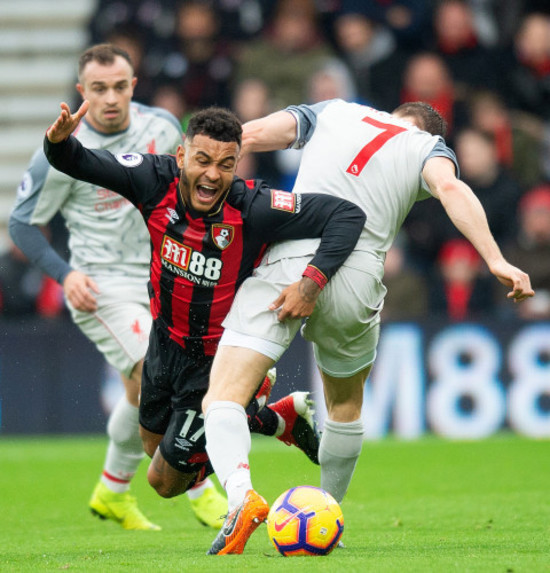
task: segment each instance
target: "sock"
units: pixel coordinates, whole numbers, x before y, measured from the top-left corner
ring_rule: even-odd
[[[250,425],[250,420],[255,418],[259,412],[260,410],[264,408],[260,408],[260,405],[256,397],[253,397],[249,404],[245,410]]]
[[[352,477],[356,463],[361,451],[363,440],[363,425],[361,419],[351,422],[337,422],[327,419],[325,422],[319,449],[319,458],[321,469],[321,487],[327,491],[340,503],[344,497]]]
[[[139,435],[139,412],[137,407],[131,405],[124,394],[117,403],[110,416],[107,427],[107,432],[110,439],[105,460],[101,480],[112,492],[123,493],[129,489],[131,480],[135,474],[139,465],[145,454],[144,453],[141,439]]]
[[[273,434],[276,438],[277,437],[281,436],[285,431],[286,427],[286,422],[284,418],[278,413],[276,412],[272,412],[275,414],[277,422],[277,426]]]
[[[199,482],[187,491],[188,498],[193,500],[198,498],[202,496],[206,489],[210,488],[215,487],[211,479],[208,477],[203,480]]]
[[[284,420],[283,423],[283,430],[278,435],[277,433],[278,428],[282,419],[277,413],[268,406],[264,406],[262,409],[258,410],[252,415],[249,414],[250,410],[247,408],[246,412],[248,416],[248,426],[251,432],[257,433],[268,436],[281,435],[284,430]]]
[[[251,438],[247,423],[247,418],[244,408],[235,402],[227,401],[215,401],[209,406],[205,417],[206,449],[215,472],[220,482],[227,492],[229,512],[242,503],[247,491],[252,488],[248,455],[251,447]]]

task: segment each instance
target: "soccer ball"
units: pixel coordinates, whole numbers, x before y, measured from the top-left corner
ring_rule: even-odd
[[[272,505],[267,518],[267,530],[270,538],[275,547],[283,556],[328,555],[338,543],[342,535],[344,527],[344,520],[340,506],[329,493],[320,488],[312,486],[298,486],[290,489],[281,494]]]

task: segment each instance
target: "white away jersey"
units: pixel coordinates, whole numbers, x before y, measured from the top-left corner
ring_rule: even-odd
[[[61,211],[70,234],[71,266],[90,275],[110,275],[127,276],[147,280],[150,258],[150,238],[140,212],[125,199],[112,191],[73,179],[51,167],[40,148],[35,153],[18,189],[16,202],[11,218],[17,221],[33,225],[46,225],[57,212]],[[175,117],[164,110],[131,103],[131,123],[127,130],[113,134],[103,134],[95,130],[83,119],[74,135],[88,148],[110,150],[113,154],[136,153],[174,154],[182,139],[181,128]]]
[[[385,255],[415,202],[430,196],[429,189],[421,175],[426,160],[433,156],[445,156],[456,162],[455,155],[445,144],[443,139],[420,130],[405,121],[394,118],[389,114],[366,106],[337,100],[311,105],[290,106],[287,110],[295,116],[298,127],[298,135],[293,147],[304,148],[294,190],[298,193],[320,192],[347,199],[360,206],[367,214],[367,220],[355,251],[369,254],[379,271],[383,265]],[[280,247],[288,254],[310,254],[317,244],[302,242]],[[269,254],[269,261],[283,256],[278,246]],[[353,253],[346,263],[353,266]]]

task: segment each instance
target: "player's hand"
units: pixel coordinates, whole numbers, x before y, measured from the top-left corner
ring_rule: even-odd
[[[300,281],[294,283],[284,289],[276,300],[272,302],[269,308],[275,312],[278,308],[278,320],[282,322],[287,319],[304,318],[310,316],[314,310],[317,299],[321,291],[321,289],[314,281],[307,277],[303,277]]]
[[[76,309],[85,312],[95,312],[97,309],[97,302],[96,298],[92,293],[100,294],[99,288],[93,279],[82,272],[74,270],[67,275],[63,283],[63,287],[65,295],[72,306]]]
[[[84,101],[79,108],[74,114],[71,114],[69,106],[64,102],[60,103],[61,110],[60,115],[48,129],[46,133],[49,141],[53,143],[58,143],[68,138],[70,134],[74,131],[84,116],[87,112],[89,105],[89,101],[85,100]]]
[[[531,286],[529,275],[502,259],[491,265],[490,269],[493,275],[503,284],[512,289],[507,295],[507,298],[513,299],[515,303],[520,302],[528,298],[533,297],[535,293]]]

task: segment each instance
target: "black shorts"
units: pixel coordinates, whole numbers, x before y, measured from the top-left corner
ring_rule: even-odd
[[[164,435],[159,447],[164,458],[173,468],[184,473],[193,473],[198,472],[203,476],[213,473],[206,451],[206,441],[201,402],[207,391],[213,356],[191,357],[153,322],[148,349],[144,363],[142,379],[139,414],[141,426],[151,432]]]

